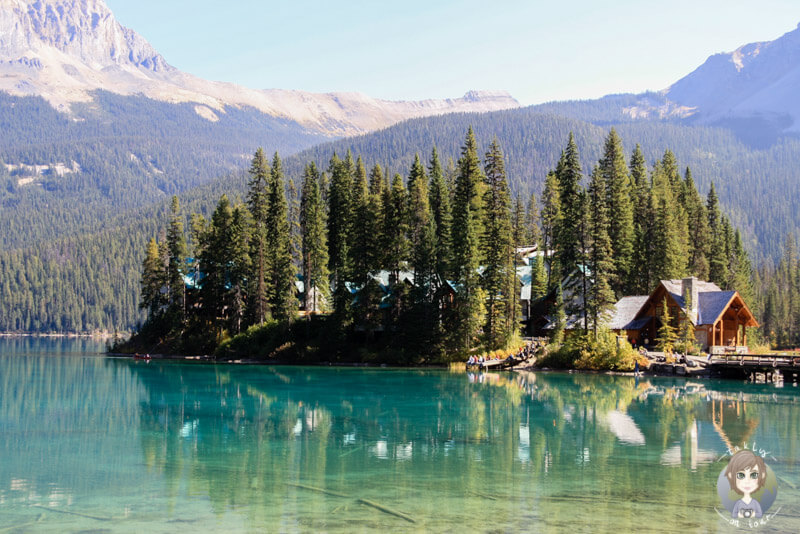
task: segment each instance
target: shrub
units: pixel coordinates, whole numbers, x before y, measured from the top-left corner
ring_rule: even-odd
[[[570,335],[561,346],[552,351],[540,361],[540,366],[555,368],[572,368],[586,370],[633,370],[636,353],[627,340],[618,340],[616,335],[606,329],[599,329],[595,338],[593,332]]]

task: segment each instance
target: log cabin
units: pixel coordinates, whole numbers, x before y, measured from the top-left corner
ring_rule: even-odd
[[[648,341],[652,346],[657,335],[665,301],[672,321],[672,326],[679,330],[683,320],[691,320],[694,326],[695,340],[702,350],[715,354],[727,352],[747,353],[747,328],[758,327],[758,322],[738,291],[732,290],[723,291],[717,285],[691,277],[680,280],[662,280],[650,295],[625,297],[617,303],[608,328],[640,345]]]

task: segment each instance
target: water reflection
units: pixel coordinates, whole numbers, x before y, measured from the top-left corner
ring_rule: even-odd
[[[59,340],[48,340],[44,352],[49,355],[30,356],[32,345],[24,338],[14,343],[4,340],[0,357],[0,495],[0,505],[26,506],[69,507],[83,494],[90,493],[98,487],[118,487],[121,482],[131,483],[140,478],[120,458],[120,453],[131,452],[130,444],[140,426],[137,400],[145,397],[145,390],[129,369],[109,365],[104,359],[68,357],[75,350]]]
[[[20,459],[0,466],[0,512],[11,510],[21,521],[30,511],[19,506],[35,504],[97,516],[97,509],[135,529],[179,521],[228,530],[339,531],[412,528],[428,531],[481,530],[562,532],[591,524],[591,531],[726,531],[714,510],[716,499],[715,482],[727,449],[756,443],[770,452],[771,466],[787,481],[782,490],[784,520],[772,523],[778,531],[796,531],[798,492],[797,437],[800,433],[800,406],[796,388],[716,382],[569,374],[471,374],[416,370],[215,366],[86,358],[0,357],[0,420],[4,436],[3,457]],[[77,517],[75,527],[90,527],[91,520]]]
[[[797,397],[767,386],[727,391],[718,383],[557,374],[452,374],[443,372],[284,368],[280,369],[189,368],[177,364],[145,367],[136,372],[151,394],[142,407],[143,445],[148,465],[160,469],[176,489],[188,472],[190,487],[207,486],[215,511],[239,503],[259,504],[250,508],[253,521],[273,521],[260,504],[289,514],[299,513],[313,524],[331,524],[325,513],[326,493],[305,496],[316,504],[298,513],[296,496],[286,489],[297,483],[346,495],[361,495],[405,504],[405,509],[429,517],[443,514],[425,496],[483,501],[493,506],[495,522],[521,526],[520,503],[555,502],[575,504],[598,492],[609,502],[646,502],[663,507],[662,494],[672,495],[669,507],[713,512],[714,491],[706,491],[705,484],[715,478],[726,449],[751,443],[756,439],[783,460],[788,473],[796,477],[795,449],[800,409]],[[601,523],[639,525],[635,506],[599,516]],[[464,521],[462,514],[451,514],[450,521]],[[190,450],[183,444],[189,436],[194,440]]]

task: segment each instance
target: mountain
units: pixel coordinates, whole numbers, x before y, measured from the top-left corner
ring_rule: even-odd
[[[378,129],[408,118],[453,112],[488,111],[518,107],[519,103],[506,92],[472,91],[460,98],[412,102],[379,100],[357,93],[318,94],[291,90],[254,90],[227,83],[207,81],[182,72],[172,66],[145,40],[134,31],[119,24],[103,0],[0,0],[0,90],[16,96],[37,95],[44,98],[60,111],[71,112],[75,102],[92,102],[95,89],[122,95],[142,95],[158,101],[174,103],[193,103],[196,114],[214,123],[231,107],[247,107],[276,118],[294,121],[314,133],[332,136],[352,135]]]
[[[305,160],[313,159],[324,169],[333,152],[361,154],[368,165],[379,163],[390,173],[406,174],[416,151],[426,160],[434,143],[444,161],[457,157],[468,126],[473,126],[483,149],[496,134],[506,154],[510,181],[517,192],[538,192],[548,170],[553,168],[571,130],[576,134],[586,175],[600,156],[601,142],[612,126],[621,134],[627,153],[639,142],[651,164],[671,148],[682,167],[689,165],[702,194],[713,181],[723,206],[757,261],[779,257],[783,236],[800,228],[800,214],[787,199],[800,197],[800,140],[796,138],[795,105],[788,93],[797,67],[797,31],[772,42],[748,45],[731,54],[717,56],[669,88],[659,92],[611,95],[592,101],[550,103],[519,109],[508,95],[471,93],[459,102],[394,103],[377,101],[361,95],[319,95],[289,91],[260,91],[196,79],[177,70],[135,33],[120,26],[101,0],[47,1],[0,0],[0,174],[0,331],[79,332],[131,328],[141,317],[138,308],[138,279],[144,246],[166,223],[169,197],[178,193],[187,212],[208,213],[222,193],[241,199],[247,185],[244,170],[258,145],[283,156],[287,175],[298,180]],[[469,109],[515,108],[488,113],[449,113],[463,105]],[[402,118],[426,114],[435,116],[407,119],[388,128],[381,128]],[[349,139],[331,139],[345,133],[362,133]]]
[[[755,148],[770,148],[783,136],[800,134],[800,100],[796,96],[800,88],[800,26],[773,41],[746,44],[731,52],[712,55],[698,68],[663,90],[637,94],[616,94],[593,100],[553,102],[533,106],[538,112],[557,114],[591,122],[598,125],[640,121],[678,122],[684,124],[718,126],[731,130],[746,144]]]
[[[773,41],[747,44],[730,53],[722,53],[711,56],[701,66],[665,90],[666,99],[690,110],[689,116],[698,121],[707,124],[721,123],[728,120],[757,120],[775,124],[784,132],[800,133],[800,100],[796,97],[800,86],[800,25],[798,28]]]

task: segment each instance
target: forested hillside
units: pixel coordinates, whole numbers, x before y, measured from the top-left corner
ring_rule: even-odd
[[[643,121],[604,125],[538,112],[536,107],[526,109],[484,114],[460,114],[408,121],[374,134],[342,140],[318,146],[298,154],[299,158],[326,162],[334,151],[341,155],[349,149],[367,159],[380,162],[391,172],[407,167],[416,152],[423,153],[426,146],[436,145],[443,161],[457,158],[458,134],[472,124],[480,144],[487,146],[495,134],[505,149],[511,190],[540,192],[552,161],[557,160],[563,140],[571,130],[580,149],[584,168],[590,168],[599,158],[598,148],[611,126],[615,127],[622,140],[626,154],[630,155],[635,145],[640,144],[649,165],[662,157],[665,150],[672,150],[682,168],[691,167],[698,188],[705,193],[713,181],[723,209],[742,231],[745,245],[757,261],[780,257],[780,246],[786,233],[800,228],[800,214],[785,199],[800,197],[800,139],[783,137],[766,149],[755,149],[742,142],[732,131],[719,127],[693,126],[667,121]]]
[[[210,182],[226,182],[230,174],[246,165],[255,143],[288,154],[323,139],[290,122],[278,120],[251,109],[228,108],[213,122],[198,115],[193,104],[174,105],[139,97],[126,97],[100,92],[92,104],[76,105],[71,115],[59,113],[40,97],[12,97],[0,92],[0,250],[0,331],[25,332],[77,332],[131,328],[139,319],[137,269],[141,247],[158,229],[166,198]],[[189,203],[198,212],[204,207]]]
[[[279,120],[251,109],[228,108],[213,122],[199,116],[193,104],[169,104],[140,97],[123,97],[109,93],[97,93],[95,102],[75,106],[71,115],[57,112],[40,97],[12,97],[0,92],[0,207],[0,249],[7,250],[68,235],[80,235],[110,224],[109,219],[127,210],[141,208],[245,166],[254,145],[261,145],[288,154],[321,141],[322,137],[310,134],[295,123]]]
[[[169,194],[178,193],[185,212],[201,211],[208,215],[223,192],[233,197],[245,195],[246,180],[237,172],[211,181],[210,176],[237,165],[242,171],[254,149],[261,144],[269,154],[284,145],[251,135],[254,125],[231,109],[228,139],[217,141],[198,124],[197,137],[180,137],[182,121],[198,120],[191,106],[175,117],[141,118],[139,139],[115,137],[112,121],[93,123],[99,138],[84,135],[74,147],[41,127],[30,134],[41,141],[39,155],[59,154],[45,159],[44,163],[70,162],[81,151],[97,150],[93,162],[102,169],[91,175],[43,176],[40,185],[18,186],[19,172],[0,168],[3,234],[3,280],[23,280],[0,287],[0,331],[127,330],[141,317],[137,309],[137,279],[144,244],[165,221]],[[800,198],[800,141],[786,136],[767,149],[751,149],[727,129],[655,121],[619,123],[616,127],[628,159],[635,145],[640,144],[649,168],[669,149],[674,153],[680,170],[690,166],[700,194],[705,196],[713,180],[723,212],[742,233],[742,239],[755,264],[780,256],[784,236],[800,226],[800,216],[786,199]],[[325,171],[334,152],[342,156],[348,151],[381,165],[388,175],[405,174],[416,153],[425,154],[436,145],[447,176],[449,160],[457,161],[464,133],[471,124],[480,146],[487,147],[495,135],[504,149],[511,192],[540,194],[546,173],[558,159],[569,132],[574,132],[583,167],[590,170],[600,157],[600,150],[611,126],[539,113],[535,107],[521,110],[476,114],[458,114],[407,121],[377,133],[320,145],[284,160],[287,178],[299,184],[305,161],[313,160]],[[75,126],[37,99],[5,99],[6,107],[26,105],[32,109],[16,118],[2,113],[0,120],[18,122],[15,131],[23,130],[23,116],[51,113],[55,131],[68,131]],[[23,161],[20,156],[33,152],[3,138],[3,154],[15,154],[19,162],[36,163],[35,152]],[[96,288],[97,298],[88,302],[84,297],[86,284],[73,285],[80,278],[107,289]],[[275,137],[284,129],[298,142],[312,143],[288,125],[273,125]],[[163,141],[148,139],[147,128],[168,133]],[[107,263],[109,253],[120,261],[116,268]],[[105,95],[107,107],[116,102],[116,97]],[[113,273],[104,278],[96,272],[105,269]],[[227,148],[216,154],[213,143]],[[143,107],[156,105],[142,98]],[[208,183],[187,191],[188,185]],[[70,253],[52,252],[66,248]]]

